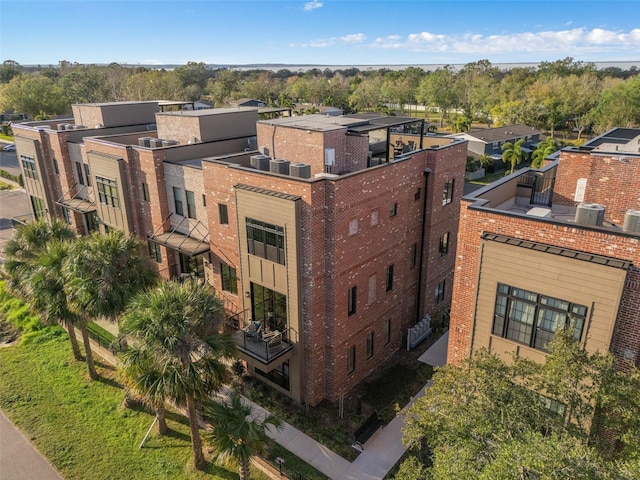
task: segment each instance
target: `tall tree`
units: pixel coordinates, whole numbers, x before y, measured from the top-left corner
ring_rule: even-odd
[[[41,317],[49,323],[56,323],[65,327],[68,332],[73,354],[76,360],[82,360],[75,330],[75,326],[77,322],[77,315],[71,311],[68,301],[62,271],[62,265],[68,254],[71,245],[68,241],[56,240],[51,240],[39,254],[25,282],[28,297],[33,308],[37,310]]]
[[[27,114],[33,118],[41,111],[51,114],[63,114],[67,112],[70,106],[62,88],[50,78],[37,74],[39,73],[29,74],[24,73],[11,79],[9,83],[2,85],[0,92],[0,109],[5,110],[14,110],[14,111]]]
[[[425,395],[409,408],[403,441],[418,455],[427,444],[431,452],[432,465],[428,468],[414,457],[402,470],[405,479],[419,469],[426,469],[426,478],[443,480],[513,478],[608,478],[631,479],[640,454],[638,410],[640,406],[640,372],[623,373],[613,369],[613,356],[585,353],[581,345],[574,340],[571,327],[556,332],[556,339],[547,346],[550,352],[544,363],[535,363],[515,356],[508,364],[484,350],[459,365],[448,365],[435,372],[432,386],[425,391]],[[618,426],[608,431],[625,446],[617,457],[607,447],[598,443],[597,429],[601,426],[611,427],[611,422]]]
[[[216,450],[218,461],[223,462],[231,459],[239,463],[240,480],[250,480],[250,461],[253,455],[264,453],[268,439],[267,431],[271,429],[282,429],[282,422],[278,418],[271,414],[264,416],[257,415],[250,404],[242,399],[238,392],[232,392],[227,402],[210,402],[204,412],[206,419],[211,421],[213,429],[205,434],[205,440]]]
[[[505,142],[502,146],[502,160],[512,165],[509,173],[513,173],[515,171],[515,167],[521,163],[524,157],[524,153],[522,149],[522,146],[524,142],[524,139],[520,139],[513,143],[511,142]]]
[[[444,120],[448,112],[452,109],[459,106],[460,103],[459,94],[456,83],[456,75],[452,67],[448,65],[424,77],[421,82],[419,87],[418,98],[423,104],[433,106],[438,108],[440,113],[440,127],[444,127]]]
[[[196,408],[197,403],[221,388],[228,372],[226,361],[232,357],[236,346],[230,336],[218,333],[223,315],[222,303],[207,286],[192,280],[183,283],[165,282],[151,290],[137,296],[132,302],[124,317],[122,331],[133,338],[133,343],[146,352],[147,372],[138,376],[137,385],[148,396],[158,399],[165,395],[173,399],[177,404],[186,408],[190,425],[194,464],[197,469],[203,469],[205,464]]]
[[[154,283],[156,278],[150,269],[148,256],[142,254],[140,242],[134,237],[119,230],[113,230],[106,234],[97,233],[89,237],[81,237],[73,246],[63,265],[63,273],[65,277],[65,286],[72,310],[78,317],[84,343],[89,374],[92,379],[98,379],[91,353],[91,349],[87,327],[88,318],[106,317],[112,321],[116,321],[116,316],[122,312],[130,299],[140,290],[147,288]]]

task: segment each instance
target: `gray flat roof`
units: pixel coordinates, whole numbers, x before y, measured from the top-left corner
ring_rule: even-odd
[[[187,117],[202,117],[214,115],[228,114],[242,112],[247,112],[251,111],[255,112],[259,111],[257,107],[232,107],[228,108],[219,108],[195,110],[184,110],[161,112],[156,113],[156,115],[163,115]]]
[[[309,130],[314,131],[328,131],[346,128],[351,131],[362,132],[421,122],[421,118],[393,116],[385,116],[374,114],[360,114],[333,116],[318,114],[306,115],[264,120],[258,122],[268,124]]]

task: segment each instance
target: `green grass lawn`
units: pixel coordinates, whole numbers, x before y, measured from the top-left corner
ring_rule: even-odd
[[[172,434],[163,438],[153,432],[142,449],[137,448],[153,420],[153,416],[143,411],[122,408],[123,391],[115,381],[115,372],[104,365],[98,364],[101,381],[89,382],[85,364],[74,361],[66,335],[59,330],[12,347],[0,349],[0,407],[8,416],[52,463],[65,479],[99,480],[164,479],[238,479],[237,473],[209,463],[206,473],[193,470],[189,430],[186,419],[174,413],[169,413],[168,422]],[[266,478],[259,472],[253,478]]]

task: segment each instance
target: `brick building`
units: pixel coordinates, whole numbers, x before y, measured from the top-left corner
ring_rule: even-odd
[[[523,169],[462,199],[449,340],[448,361],[456,363],[484,346],[502,357],[513,353],[537,360],[544,359],[546,345],[554,336],[555,329],[562,324],[570,324],[576,337],[588,352],[611,352],[622,370],[640,366],[640,130],[616,128],[578,148],[564,148],[558,158],[539,170]]]
[[[74,123],[89,117],[96,128],[62,130],[52,122],[31,122],[15,126],[16,143],[34,213],[64,217],[81,235],[96,229],[118,228],[136,234],[149,243],[149,255],[156,260],[158,271],[166,278],[195,275],[210,283],[224,301],[227,314],[226,328],[234,330],[240,358],[245,361],[249,372],[296,401],[315,405],[324,399],[335,401],[382,365],[400,348],[407,330],[426,315],[446,311],[450,306],[460,200],[466,161],[466,142],[421,135],[422,121],[414,118],[361,115],[331,117],[322,115],[259,120],[257,107],[163,112],[157,102],[74,106]]]

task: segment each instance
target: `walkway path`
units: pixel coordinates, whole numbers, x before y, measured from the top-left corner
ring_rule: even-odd
[[[0,410],[0,479],[5,480],[24,480],[28,479],[49,480],[62,480],[62,478],[51,465],[18,429],[9,420]]]

